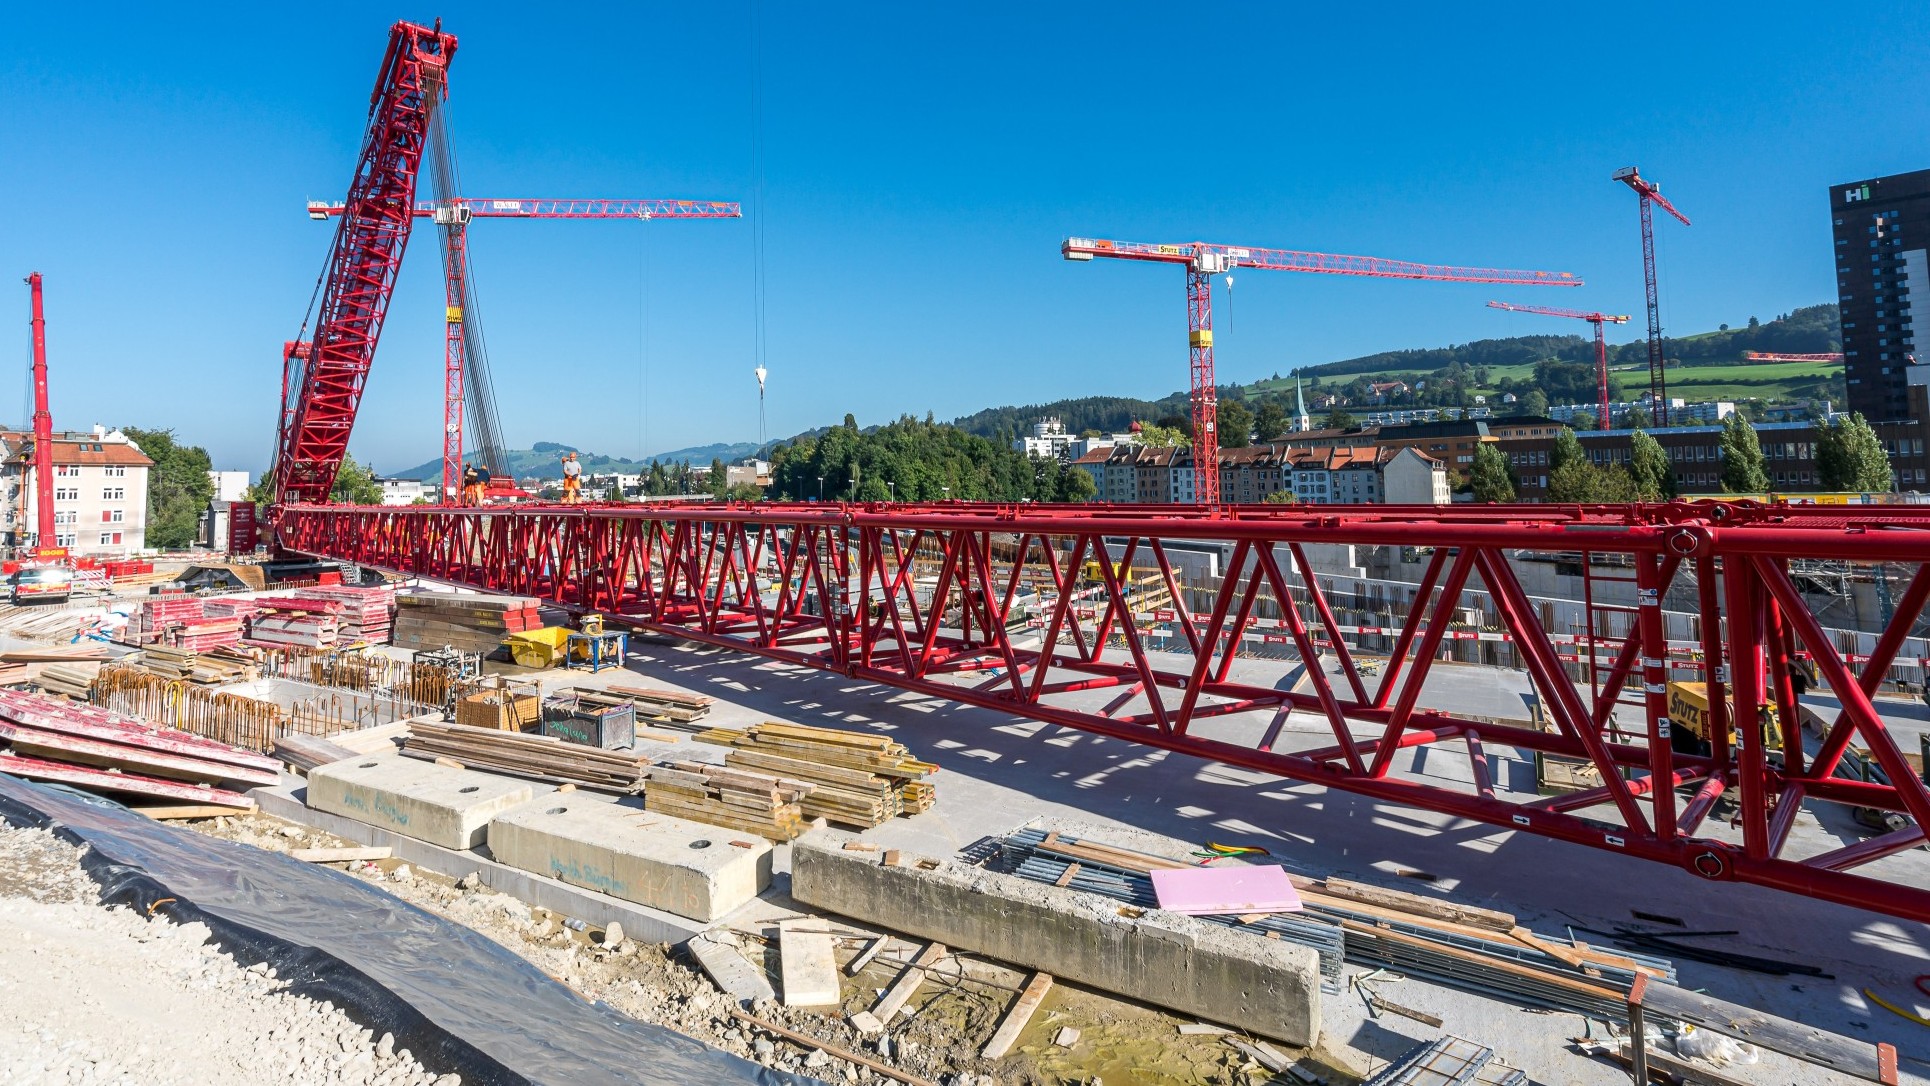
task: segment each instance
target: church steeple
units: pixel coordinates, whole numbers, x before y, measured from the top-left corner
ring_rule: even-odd
[[[1295,370],[1296,390],[1297,416],[1296,432],[1304,432],[1311,430],[1311,421],[1306,404],[1299,374]]]

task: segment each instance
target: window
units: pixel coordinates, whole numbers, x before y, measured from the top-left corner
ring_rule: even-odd
[[[103,500],[125,500],[125,487],[105,487],[102,494]]]
[[[57,533],[55,539],[55,546],[71,547],[75,545],[76,537],[73,533]]]
[[[101,545],[119,545],[122,541],[122,533],[118,532],[100,532],[99,541]]]
[[[112,477],[124,477],[126,473],[126,466],[109,466],[103,469],[104,476]]]
[[[57,465],[55,471],[56,477],[78,477],[81,473],[80,467],[76,465]]]
[[[70,501],[79,500],[80,495],[78,488],[56,488],[54,496],[56,501]]]
[[[119,509],[103,510],[101,514],[101,521],[104,523],[122,523],[125,519],[123,510]]]

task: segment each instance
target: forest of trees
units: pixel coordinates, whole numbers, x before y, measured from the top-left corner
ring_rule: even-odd
[[[769,495],[773,500],[837,500],[929,502],[947,500],[1010,501],[1083,501],[1096,493],[1092,477],[1084,470],[1061,465],[1057,460],[1033,458],[957,427],[908,417],[864,433],[849,414],[842,426],[772,449],[772,484]]]

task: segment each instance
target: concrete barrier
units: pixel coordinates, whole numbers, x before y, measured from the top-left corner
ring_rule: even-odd
[[[529,783],[389,753],[358,757],[318,767],[308,774],[307,801],[311,808],[343,816],[452,849],[466,850],[482,844],[490,819],[503,810],[530,801],[534,791]]]
[[[563,794],[551,794],[497,815],[488,826],[489,853],[500,862],[689,918],[713,922],[756,896],[771,883],[773,849],[764,838],[622,805]]]
[[[906,854],[895,867],[883,865],[878,852],[846,852],[842,847],[852,836],[822,829],[793,842],[791,895],[798,902],[885,929],[912,934],[1080,984],[1301,1046],[1317,1042],[1321,1017],[1318,957],[1312,949],[1237,931],[1179,914],[1150,910],[1135,918],[1122,914],[1122,903],[946,861],[924,861]]]

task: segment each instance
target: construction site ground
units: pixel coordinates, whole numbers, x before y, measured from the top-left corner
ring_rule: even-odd
[[[1524,835],[819,672],[679,642],[633,637],[627,670],[538,672],[492,663],[488,670],[577,685],[628,683],[701,693],[717,700],[704,724],[740,728],[764,720],[880,731],[941,764],[938,807],[924,815],[894,820],[865,834],[881,845],[941,856],[1031,823],[1130,845],[1137,834],[1262,846],[1296,872],[1357,878],[1509,912],[1545,936],[1593,938],[1570,928],[1641,927],[1668,934],[1636,913],[1678,918],[1689,931],[1736,931],[1707,941],[1720,949],[1821,966],[1830,978],[1769,976],[1679,961],[1684,986],[1854,1037],[1897,1044],[1906,1080],[1929,1081],[1930,1049],[1915,1026],[1870,1003],[1865,986],[1910,1006],[1913,977],[1930,969],[1930,933],[1918,925],[1761,888],[1714,882],[1610,853]],[[1219,1082],[1258,1069],[1218,1037],[1180,1036],[1173,1015],[1061,986],[1010,1061],[984,1065],[976,1053],[1024,975],[975,962],[986,983],[949,986],[902,1036],[914,1045],[891,1061],[916,1074],[991,1074],[994,1081]],[[599,952],[593,938],[491,893],[459,891],[445,879],[418,871],[388,888],[506,942],[564,980],[636,1014],[779,1066],[823,1073],[782,1041],[768,1052],[724,1013],[723,997],[682,958],[650,948],[618,957]],[[1619,1084],[1626,1073],[1570,1051],[1570,1038],[1601,1034],[1604,1026],[1418,980],[1375,982],[1384,998],[1443,1019],[1440,1029],[1370,1008],[1351,986],[1325,999],[1322,1049],[1310,1059],[1335,1082],[1369,1074],[1421,1041],[1451,1032],[1488,1045],[1539,1083]],[[1520,719],[1530,685],[1519,671],[1465,665],[1436,668],[1424,700],[1471,714]],[[775,931],[764,926],[793,909],[786,897],[788,849],[779,849],[774,890],[729,919],[748,947]],[[1743,1080],[1813,1084],[1850,1080],[1766,1052]],[[782,1011],[787,1023],[830,1041],[879,1055],[834,1015]],[[1305,686],[1298,665],[1256,658],[1235,664],[1236,681]],[[1397,772],[1468,780],[1467,757],[1423,750]],[[1493,748],[1497,789],[1534,791],[1533,764]],[[1817,851],[1868,834],[1853,825],[1825,825],[1806,813],[1795,833],[1814,836]],[[866,1007],[897,970],[873,967],[862,981],[847,981],[847,1010]],[[1884,861],[1891,877],[1930,884],[1930,855],[1919,849]],[[1898,730],[1925,728],[1923,706],[1896,700],[1881,704]],[[1075,1025],[1088,1040],[1070,1051],[1050,1045],[1044,1023]],[[1324,720],[1295,714],[1282,747],[1303,731],[1310,746],[1328,734]],[[281,846],[257,818],[230,821],[222,832]],[[721,750],[687,742],[681,756],[718,760]]]

